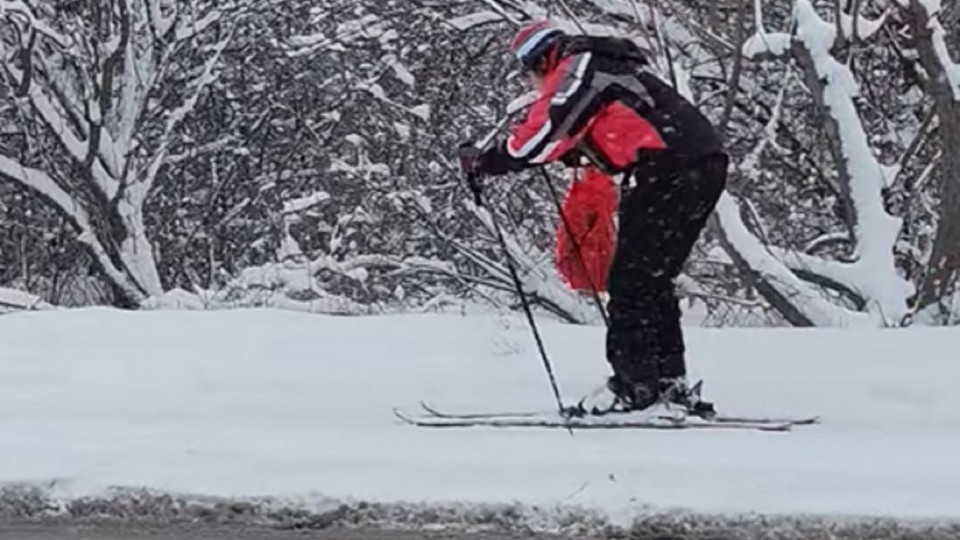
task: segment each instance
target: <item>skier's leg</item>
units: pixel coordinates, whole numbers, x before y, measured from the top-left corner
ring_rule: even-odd
[[[688,173],[681,163],[667,163],[647,172],[645,178],[639,179],[642,184],[633,207],[637,220],[634,237],[630,239],[634,250],[632,278],[636,286],[636,316],[646,330],[646,353],[657,365],[657,379],[677,378],[686,375],[684,356],[685,349],[680,321],[681,313],[674,280],[679,274],[692,248],[697,232],[691,242],[691,228],[687,218],[694,194],[687,188]]]
[[[682,379],[686,374],[684,341],[680,323],[681,315],[674,280],[681,271],[722,191],[726,175],[726,156],[705,158],[687,169],[678,163],[661,163],[637,173],[637,181],[622,186],[616,251],[611,265],[608,283],[609,300],[608,307],[610,325],[607,334],[606,351],[614,376],[611,382],[613,389],[637,408],[644,408],[658,400],[664,380]]]
[[[686,374],[684,341],[681,324],[681,312],[673,281],[681,272],[725,185],[727,160],[725,155],[706,157],[688,167],[670,163],[661,163],[638,174],[637,186],[625,188],[622,192],[617,247],[609,279],[610,305],[610,325],[607,342],[607,357],[616,374],[631,384],[653,389],[654,400],[659,394],[665,381],[682,380]]]
[[[723,153],[704,157],[676,175],[677,204],[669,214],[669,228],[677,233],[664,247],[668,252],[665,257],[665,271],[672,281],[681,272],[717,203],[726,183],[728,159]],[[664,315],[656,346],[661,380],[660,390],[668,392],[676,399],[687,405],[698,406],[685,396],[687,390],[686,383],[685,346],[682,329],[679,302],[671,286],[669,293],[665,290],[658,305]],[[706,409],[709,404],[703,402],[699,407]]]
[[[609,281],[610,299],[608,303],[609,327],[607,331],[606,350],[607,358],[614,372],[613,391],[629,402],[631,408],[643,409],[654,403],[658,396],[659,367],[657,359],[652,353],[652,345],[655,340],[655,323],[648,298],[653,288],[642,273],[629,263],[629,252],[624,256],[625,248],[616,254]]]
[[[634,402],[634,408],[644,408],[654,403],[659,396],[660,362],[658,356],[658,345],[664,324],[662,306],[672,293],[672,281],[665,273],[665,245],[673,232],[665,223],[664,211],[671,207],[668,171],[669,163],[660,163],[635,173],[634,179],[625,179],[621,189],[617,243],[608,279],[608,290],[610,298],[608,305],[609,319],[606,348],[607,358],[615,374],[614,386]]]

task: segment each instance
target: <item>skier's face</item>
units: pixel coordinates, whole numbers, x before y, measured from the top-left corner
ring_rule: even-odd
[[[542,89],[543,83],[543,76],[533,69],[528,72],[528,79],[532,87],[538,90]]]

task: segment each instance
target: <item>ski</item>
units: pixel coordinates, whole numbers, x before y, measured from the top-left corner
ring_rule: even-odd
[[[787,422],[766,422],[732,421],[715,422],[697,417],[671,417],[667,416],[633,417],[622,415],[592,416],[567,418],[556,413],[498,416],[489,416],[464,418],[453,416],[436,416],[429,414],[419,417],[409,416],[397,409],[393,412],[402,421],[413,426],[436,428],[457,428],[480,427],[512,428],[583,429],[599,430],[608,429],[618,430],[631,429],[664,430],[709,429],[740,429],[781,432],[790,431],[794,424]]]
[[[525,419],[556,415],[556,411],[517,411],[495,412],[453,413],[443,411],[432,405],[421,401],[420,406],[429,416],[437,419],[456,420],[517,419]],[[802,417],[787,417],[783,418],[769,417],[759,417],[724,415],[718,415],[706,420],[716,424],[766,424],[773,425],[788,424],[796,426],[812,425],[818,423],[820,419],[816,416]]]

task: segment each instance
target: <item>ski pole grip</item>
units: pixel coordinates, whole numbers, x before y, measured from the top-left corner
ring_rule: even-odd
[[[482,187],[479,174],[473,173],[468,173],[466,179],[468,187],[473,195],[475,204],[478,206],[482,206]]]

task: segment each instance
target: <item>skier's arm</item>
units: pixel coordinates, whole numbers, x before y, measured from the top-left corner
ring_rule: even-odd
[[[555,161],[574,148],[584,132],[585,122],[579,117],[584,115],[586,108],[577,106],[588,97],[592,74],[591,54],[585,53],[566,58],[559,68],[560,74],[545,86],[529,111],[524,121],[515,128],[509,138],[481,154],[478,164],[481,170],[489,174],[501,174]]]

